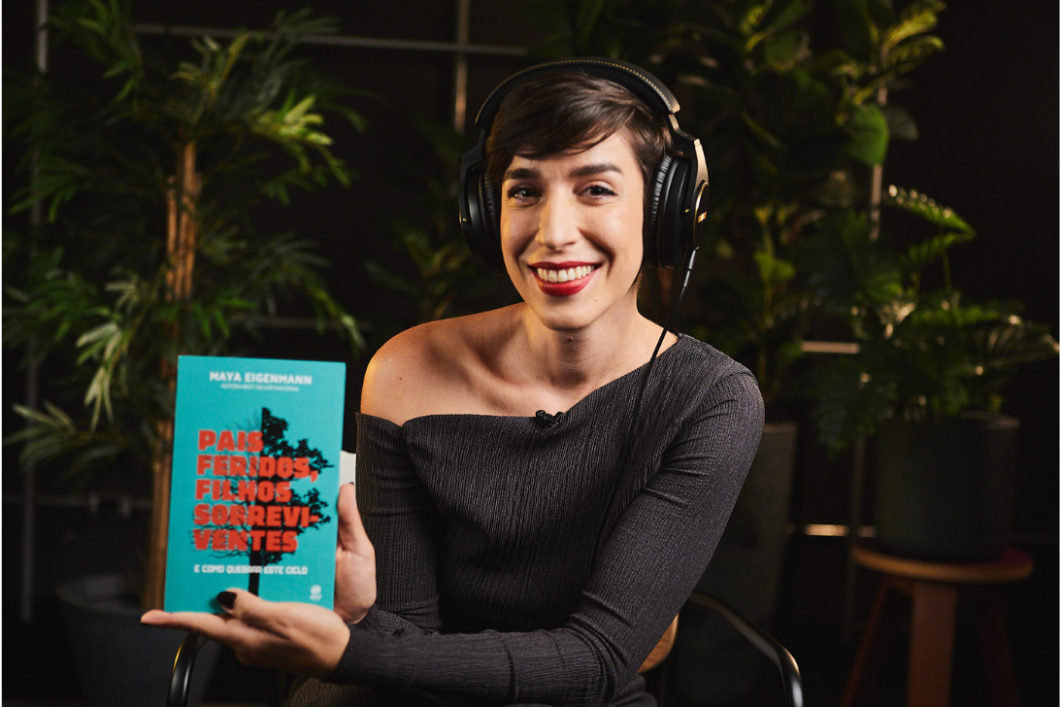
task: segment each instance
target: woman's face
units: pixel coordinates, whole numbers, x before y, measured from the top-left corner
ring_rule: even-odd
[[[643,249],[642,233],[644,189],[643,174],[624,130],[584,151],[569,151],[537,160],[516,156],[508,167],[501,188],[501,240],[507,271],[522,298],[548,328],[566,331],[583,329],[605,316],[636,311],[635,281],[641,268]]]

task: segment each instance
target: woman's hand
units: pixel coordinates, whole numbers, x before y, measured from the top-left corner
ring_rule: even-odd
[[[337,506],[339,522],[336,556],[335,612],[349,623],[358,623],[376,601],[376,569],[374,548],[365,531],[357,506],[354,484],[344,484],[340,490]]]
[[[149,611],[140,619],[144,624],[192,631],[231,647],[241,662],[250,665],[279,669],[322,678],[332,673],[338,665],[349,640],[349,628],[338,614],[322,607],[299,603],[266,601],[241,589],[231,589],[218,595],[218,600],[228,614],[220,616],[206,613]]]
[[[345,624],[359,622],[376,600],[375,559],[374,547],[368,538],[357,509],[355,487],[347,483],[340,490],[337,506],[339,522],[336,561],[335,611],[302,603],[266,601],[241,589],[232,589],[219,595],[218,600],[228,614],[220,616],[206,613],[149,611],[140,620],[145,624],[193,631],[231,647],[242,663],[281,669],[317,677],[326,677],[336,668],[349,640],[349,629]]]

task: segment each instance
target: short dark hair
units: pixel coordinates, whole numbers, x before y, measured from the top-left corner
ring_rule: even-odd
[[[520,83],[505,97],[494,120],[486,145],[489,178],[498,189],[515,155],[530,159],[540,159],[572,149],[589,149],[622,129],[628,130],[632,149],[641,167],[647,192],[656,165],[673,143],[664,117],[655,114],[646,104],[624,87],[612,81],[573,70],[543,75]]]

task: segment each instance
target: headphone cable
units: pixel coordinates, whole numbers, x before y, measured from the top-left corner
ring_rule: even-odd
[[[592,561],[590,567],[595,567],[605,528],[614,506],[616,496],[622,476],[621,466],[632,461],[636,428],[639,418],[642,397],[667,333],[671,330],[673,319],[681,303],[689,282],[691,273],[694,266],[697,247],[691,247],[687,253],[683,277],[677,296],[665,321],[662,332],[640,381],[631,418],[625,436],[626,442],[623,453],[620,458],[620,469],[613,482],[608,502],[598,531],[598,535],[594,548]]]

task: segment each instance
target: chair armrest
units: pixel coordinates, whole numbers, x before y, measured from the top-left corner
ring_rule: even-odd
[[[189,633],[183,640],[178,649],[175,659],[167,697],[167,707],[186,707],[188,699],[192,672],[201,642],[200,637],[194,633]]]
[[[714,611],[725,619],[763,654],[779,668],[784,685],[784,692],[787,707],[803,707],[803,698],[801,676],[796,661],[787,649],[763,629],[717,598],[694,591],[688,600],[701,607]]]

